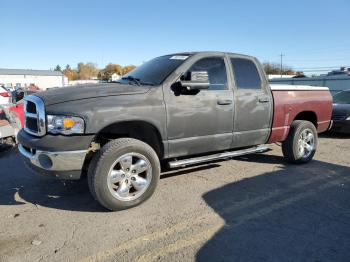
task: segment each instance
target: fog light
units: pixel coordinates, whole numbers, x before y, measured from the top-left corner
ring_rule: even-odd
[[[40,154],[38,157],[39,164],[45,169],[51,169],[53,165],[53,163],[51,159],[51,158],[44,154]]]

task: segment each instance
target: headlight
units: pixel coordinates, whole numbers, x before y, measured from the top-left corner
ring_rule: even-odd
[[[51,115],[47,115],[47,129],[49,133],[56,134],[62,134],[66,135],[75,134],[80,134],[84,133],[84,121],[82,118],[78,117],[71,116]]]
[[[346,120],[350,120],[350,116],[348,116]]]

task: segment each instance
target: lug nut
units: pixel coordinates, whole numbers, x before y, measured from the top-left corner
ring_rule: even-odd
[[[132,170],[132,173],[136,173],[136,170]]]
[[[131,177],[131,180],[134,181],[137,179],[135,177]]]
[[[124,178],[125,176],[125,174],[122,174],[121,177]]]
[[[129,171],[129,168],[127,168],[126,171]]]

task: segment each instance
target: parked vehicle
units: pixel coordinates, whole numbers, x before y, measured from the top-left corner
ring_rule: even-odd
[[[133,207],[143,202],[153,194],[160,176],[160,162],[174,168],[220,159],[252,153],[264,152],[268,149],[261,144],[281,142],[283,154],[289,162],[300,164],[309,162],[316,152],[318,133],[325,131],[330,127],[332,108],[332,98],[328,88],[320,87],[276,85],[270,87],[261,65],[255,57],[228,53],[212,52],[174,54],[158,57],[138,67],[117,82],[49,90],[25,98],[25,128],[18,133],[19,150],[30,167],[42,173],[55,176],[62,179],[80,179],[86,170],[90,192],[101,205],[113,211]]]
[[[24,116],[23,103],[20,103],[16,104],[0,105],[0,145],[15,145],[16,143],[16,138],[17,134],[24,126]]]
[[[338,93],[333,97],[333,113],[332,115],[333,125],[331,130],[335,132],[342,133],[350,133],[350,90],[346,90]]]
[[[30,84],[26,89],[26,93],[29,94],[30,94],[42,91],[39,87],[34,84]]]
[[[11,94],[10,90],[9,90],[3,86],[0,86],[0,105],[5,105],[10,103],[11,101]]]

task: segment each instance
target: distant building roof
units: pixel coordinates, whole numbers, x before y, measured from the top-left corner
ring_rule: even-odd
[[[26,75],[45,76],[61,76],[63,75],[62,72],[58,71],[44,70],[39,70],[21,69],[1,69],[0,67],[0,75]]]

